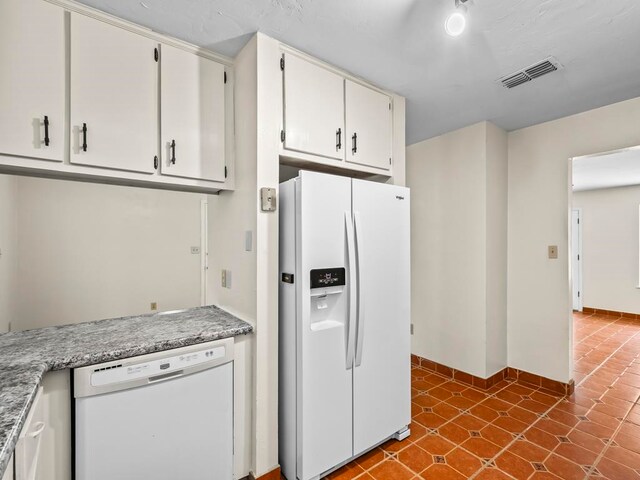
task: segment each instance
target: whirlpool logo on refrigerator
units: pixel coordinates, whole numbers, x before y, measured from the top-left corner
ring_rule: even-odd
[[[404,196],[396,195],[396,199],[400,200],[404,200],[405,198]]]

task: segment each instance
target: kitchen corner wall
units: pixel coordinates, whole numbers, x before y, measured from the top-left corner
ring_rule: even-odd
[[[487,122],[483,122],[407,147],[407,184],[412,190],[412,322],[414,326],[412,353],[485,379],[506,366],[506,331],[507,155],[507,133]]]
[[[15,320],[15,303],[18,244],[17,237],[17,219],[16,212],[17,190],[17,178],[12,176],[0,175],[0,334],[8,331],[11,325]]]
[[[573,196],[573,208],[581,208],[583,288],[581,292],[584,306],[594,308],[623,312],[640,313],[639,270],[639,231],[638,226],[640,198],[640,185],[575,192]]]

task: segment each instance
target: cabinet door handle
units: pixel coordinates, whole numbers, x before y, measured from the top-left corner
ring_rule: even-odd
[[[175,165],[176,161],[175,152],[175,147],[176,145],[175,140],[172,140],[171,145],[170,143],[171,153],[171,157],[170,162]]]
[[[342,134],[341,128],[337,128],[339,129],[336,132],[337,143],[336,144],[336,149],[339,150],[342,148],[341,138],[341,134]]]
[[[357,133],[354,133],[352,137],[352,152],[353,154],[357,153]]]
[[[49,146],[50,142],[49,133],[49,121],[48,116],[44,115],[44,128],[45,132],[44,141],[45,146]]]
[[[85,153],[87,150],[87,124],[85,123],[83,123],[82,130],[83,141],[82,145],[82,149]]]

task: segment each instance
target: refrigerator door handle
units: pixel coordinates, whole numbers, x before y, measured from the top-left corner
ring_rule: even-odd
[[[359,212],[354,213],[356,259],[357,277],[357,331],[356,350],[355,367],[361,366],[363,350],[364,328],[364,310],[363,295],[362,280],[363,276],[362,272],[361,253],[362,246],[361,241],[362,234],[361,221]]]
[[[348,313],[346,365],[346,370],[353,369],[354,355],[356,311],[356,265],[353,222],[352,224],[351,212],[345,210],[345,223],[347,243],[347,248],[349,279],[349,284],[348,288],[349,296],[348,300],[349,308]]]

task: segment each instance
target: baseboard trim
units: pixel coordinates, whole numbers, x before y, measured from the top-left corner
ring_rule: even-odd
[[[633,313],[601,309],[589,307],[583,307],[582,314],[596,314],[606,316],[621,317],[632,320],[640,320],[640,314]]]
[[[424,358],[411,354],[411,361],[412,365],[418,366],[468,385],[485,390],[489,389],[502,380],[512,380],[522,384],[537,387],[556,394],[567,395],[571,395],[574,390],[574,381],[572,380],[568,383],[564,383],[510,367],[505,368],[486,379],[469,374]]]
[[[251,473],[250,473],[248,478],[251,480],[280,480],[281,478],[281,470],[280,465],[273,470],[261,476],[257,477],[256,478],[252,471]]]

